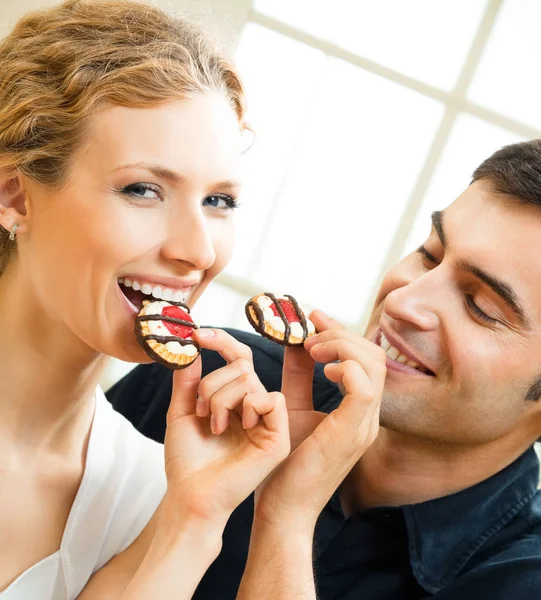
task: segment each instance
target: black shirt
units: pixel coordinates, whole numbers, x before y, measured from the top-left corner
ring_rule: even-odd
[[[324,600],[402,600],[430,598],[441,600],[541,600],[541,495],[538,491],[539,463],[534,450],[530,449],[512,464],[489,479],[456,494],[414,505],[370,509],[344,518],[336,495],[319,518],[315,536],[314,569],[319,599]],[[106,394],[113,406],[127,417],[141,432],[158,441],[164,441],[165,417],[171,394],[171,371],[157,364],[139,366]],[[195,600],[231,600],[235,598],[246,560],[254,502],[249,498],[233,514],[225,530],[222,552],[207,572],[194,596]],[[241,332],[231,332],[239,339],[253,348],[255,370],[268,391],[280,390],[282,351],[280,347],[258,336]],[[340,396],[336,386],[327,380],[318,365],[314,381],[314,402],[316,409],[329,412],[339,403]],[[215,352],[203,351],[204,375],[225,363]]]

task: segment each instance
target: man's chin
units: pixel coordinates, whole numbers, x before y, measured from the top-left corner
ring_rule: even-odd
[[[382,399],[380,411],[380,425],[387,429],[399,432],[408,433],[413,433],[416,413],[420,410],[422,403],[419,398],[408,396],[399,396],[385,391]]]

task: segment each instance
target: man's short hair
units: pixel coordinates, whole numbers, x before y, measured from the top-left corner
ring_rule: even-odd
[[[494,192],[504,197],[516,199],[524,203],[536,204],[541,206],[541,138],[531,141],[514,144],[503,147],[483,162],[474,172],[472,183],[479,180],[488,180]]]

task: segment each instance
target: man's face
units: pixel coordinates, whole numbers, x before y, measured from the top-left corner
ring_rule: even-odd
[[[541,261],[539,247],[541,232],[541,210],[537,207],[503,199],[494,195],[487,181],[479,181],[471,185],[446,211],[434,215],[431,234],[421,248],[404,259],[387,274],[380,289],[366,334],[368,338],[388,349],[388,371],[381,411],[381,424],[389,429],[444,443],[479,444],[506,437],[532,441],[541,431],[541,402],[525,400],[541,372]]]

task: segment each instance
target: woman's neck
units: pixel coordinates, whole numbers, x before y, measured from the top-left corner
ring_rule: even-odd
[[[83,344],[62,322],[53,322],[40,305],[38,297],[9,269],[0,279],[0,379],[2,383],[0,395],[0,435],[4,442],[26,448],[29,452],[47,450],[64,452],[85,437],[92,419],[94,394],[105,362],[104,357]]]

